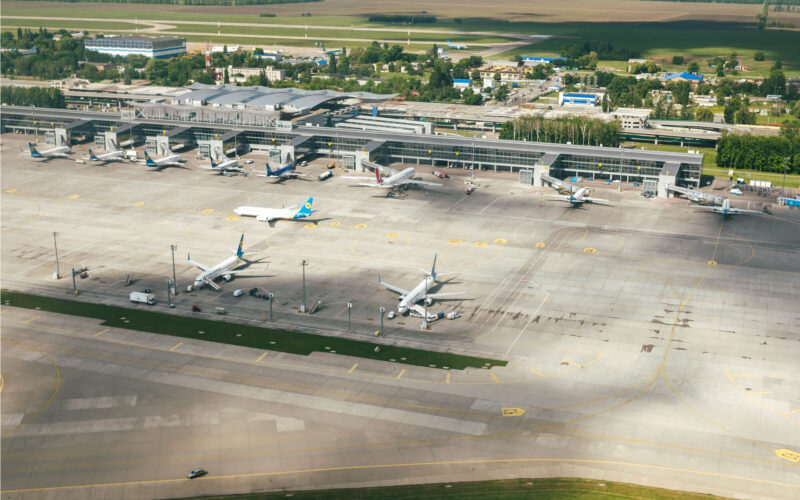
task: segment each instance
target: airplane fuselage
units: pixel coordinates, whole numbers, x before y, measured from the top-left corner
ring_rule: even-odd
[[[389,177],[384,179],[380,185],[391,187],[400,184],[404,181],[413,178],[415,174],[415,170],[413,167],[409,167],[400,172]]]
[[[237,267],[242,262],[237,256],[232,256],[197,276],[194,282],[194,286],[195,288],[203,286],[207,281],[213,281],[222,276],[228,281],[232,278],[226,276],[230,271]]]
[[[425,298],[426,292],[430,290],[435,283],[435,279],[429,275],[405,296],[401,298],[398,304],[398,312],[401,314],[405,314],[409,309],[409,308]]]

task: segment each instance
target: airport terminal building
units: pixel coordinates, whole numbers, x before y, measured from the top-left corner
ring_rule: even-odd
[[[186,54],[186,39],[176,37],[151,37],[139,35],[122,35],[120,36],[110,36],[102,38],[87,38],[84,43],[86,49],[109,55],[120,56],[141,55],[151,58],[166,58]]]

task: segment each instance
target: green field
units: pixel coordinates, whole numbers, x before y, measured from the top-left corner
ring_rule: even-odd
[[[721,500],[723,497],[670,490],[617,482],[566,478],[549,478],[547,479],[523,479],[471,482],[462,482],[351,489],[322,490],[264,493],[237,495],[193,497],[199,500],[266,500],[291,497],[300,500],[312,499],[317,500],[383,500],[387,499],[398,500],[451,500],[471,499],[494,500],[577,500],[581,499],[680,500]]]
[[[314,352],[325,352],[410,365],[458,370],[469,368],[490,368],[494,366],[506,366],[506,362],[492,359],[376,344],[370,342],[252,326],[151,311],[146,309],[120,307],[33,295],[6,290],[2,290],[1,302],[5,305],[99,319],[104,326],[194,339],[301,355],[308,355]]]
[[[27,27],[32,29],[42,27],[46,28],[50,31],[56,31],[60,29],[77,30],[84,30],[92,32],[97,31],[106,31],[110,32],[120,30],[135,30],[137,26],[133,23],[115,22],[87,21],[61,21],[45,19],[17,19],[7,20],[3,19],[3,31],[16,31],[16,27]]]

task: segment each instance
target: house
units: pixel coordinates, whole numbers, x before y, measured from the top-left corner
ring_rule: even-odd
[[[685,81],[694,84],[701,83],[704,79],[703,75],[699,75],[691,73],[685,72],[679,72],[675,73],[667,73],[662,77],[662,81],[665,82],[671,81],[672,82],[678,82]]]
[[[471,86],[471,80],[469,79],[453,79],[453,87],[463,92],[464,89],[472,87]]]

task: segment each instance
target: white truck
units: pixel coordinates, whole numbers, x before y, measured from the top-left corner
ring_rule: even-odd
[[[130,292],[130,301],[133,302],[146,304],[151,305],[155,304],[155,298],[154,294],[150,293],[136,292]]]

